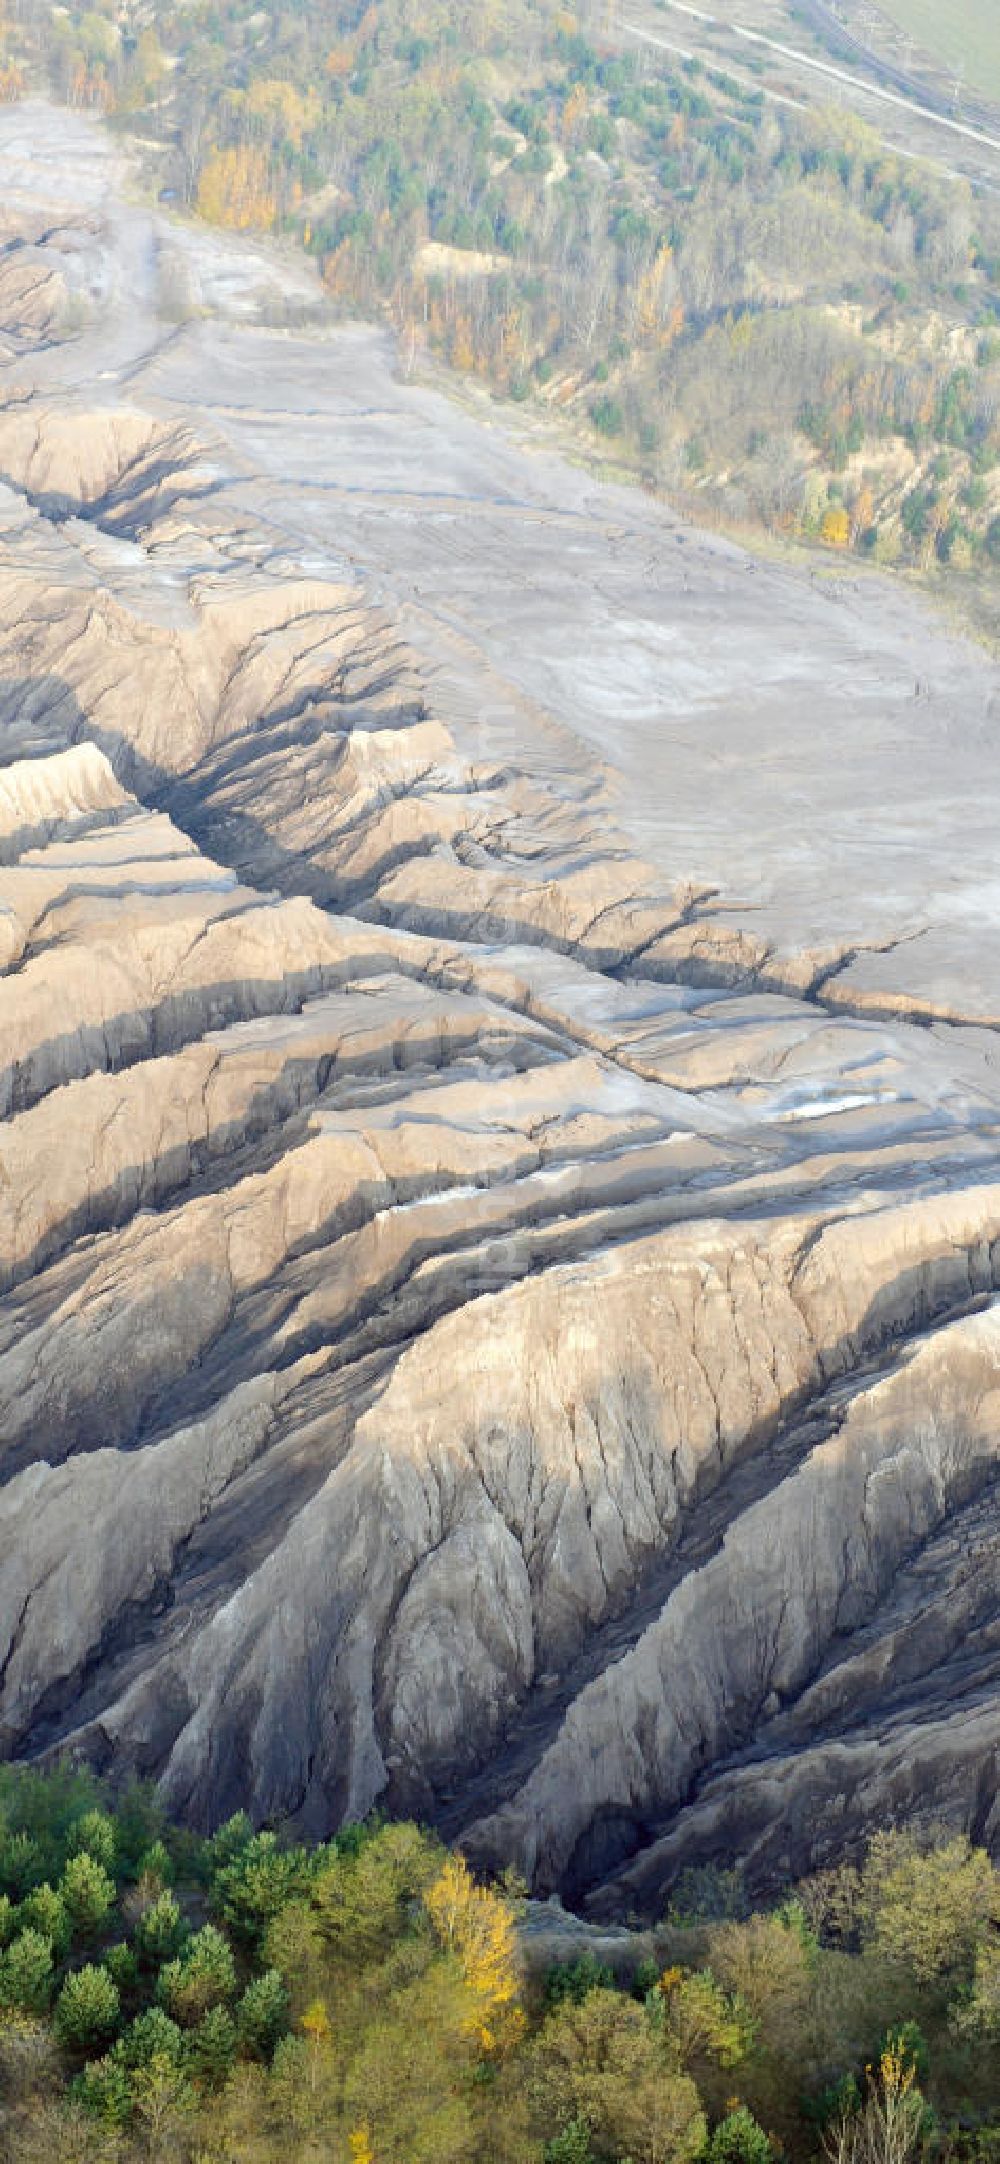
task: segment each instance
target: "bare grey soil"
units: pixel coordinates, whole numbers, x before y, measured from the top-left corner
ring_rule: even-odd
[[[145,211],[96,126],[38,106],[0,112],[0,1463],[0,1737],[9,1752],[74,1748],[117,1775],[137,1766],[199,1824],[240,1805],[320,1831],[379,1800],[434,1816],[483,1858],[518,1857],[534,1881],[606,1909],[656,1908],[682,1858],[743,1855],[761,1883],[839,1852],[885,1814],[949,1816],[991,1842],[1000,1711],[995,1499],[1000,1431],[998,670],[896,586],[768,565],[567,464],[530,434],[406,379],[381,333],[331,324],[307,266]]]

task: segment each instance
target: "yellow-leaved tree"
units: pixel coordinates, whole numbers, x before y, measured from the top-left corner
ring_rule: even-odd
[[[252,228],[265,229],[274,225],[277,207],[271,184],[269,157],[260,145],[244,144],[211,152],[202,168],[198,183],[197,204],[198,214],[212,224],[242,230]]]
[[[472,2001],[467,2024],[484,2051],[498,2057],[521,2039],[526,2022],[518,2001],[520,1984],[514,1917],[510,1904],[494,1890],[477,1885],[461,1855],[449,1856],[424,1896],[426,1910],[439,1945],[457,1960]]]

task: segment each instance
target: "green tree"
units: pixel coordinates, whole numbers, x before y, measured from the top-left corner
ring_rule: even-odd
[[[183,2067],[169,2054],[156,2053],[134,2070],[130,2082],[132,2111],[144,2134],[147,2154],[152,2159],[175,2159],[180,2152],[186,2126],[195,2111],[197,2098]]]
[[[117,1843],[115,1823],[110,1814],[98,1809],[92,1809],[84,1814],[71,1829],[69,1846],[71,1854],[88,1854],[110,1874],[115,1868]]]
[[[797,2052],[811,1995],[816,1956],[814,1942],[789,1917],[754,1915],[746,1922],[719,1925],[708,1935],[709,1965],[714,1976],[746,2012],[764,2049],[786,2055]]]
[[[139,1877],[148,1886],[161,1890],[170,1883],[173,1873],[173,1868],[168,1849],[162,1840],[156,1840],[143,1854],[139,1863]]]
[[[951,2025],[958,2034],[970,2039],[994,2041],[1000,2037],[1000,1943],[990,1938],[977,1948],[972,1978],[951,2007]]]
[[[567,2000],[580,2004],[594,1989],[614,1989],[614,1975],[610,1968],[599,1962],[591,1948],[573,1962],[555,1964],[548,1970],[545,1981],[545,2004],[550,2010]]]
[[[83,1849],[67,1862],[58,1890],[69,1918],[73,1936],[84,1939],[94,1936],[106,1921],[115,1901],[115,1885],[104,1866]]]
[[[129,2070],[148,2064],[156,2056],[170,2059],[179,2064],[183,2054],[184,2042],[180,2028],[160,2007],[152,2007],[137,2016],[124,2031],[115,2048],[115,2057]]]
[[[277,1970],[268,1970],[250,1983],[239,2002],[236,2011],[237,2032],[243,2047],[260,2058],[268,2058],[287,2025],[288,2011],[288,1998],[283,1979]]]
[[[755,2023],[740,1994],[730,1995],[724,1992],[708,1969],[690,1972],[666,1971],[657,1988],[681,2064],[687,2069],[694,2068],[700,2059],[712,2059],[722,2068],[731,2069],[747,2056],[755,2035]]]
[[[0,2007],[20,2010],[26,2013],[43,2013],[50,2003],[53,1985],[53,1949],[50,1941],[38,1932],[30,1929],[19,1934],[0,1958]]]
[[[253,1834],[231,1859],[216,1872],[212,1892],[213,1908],[241,1941],[251,1947],[260,1943],[268,1926],[288,1901],[308,1890],[316,1870],[304,1848],[281,1848],[272,1832]]]
[[[772,2149],[767,2135],[745,2105],[738,2105],[726,2115],[713,2131],[707,2150],[708,2164],[770,2164]]]
[[[544,2164],[593,2164],[593,2152],[591,2144],[589,2127],[584,2120],[578,2118],[568,2123],[566,2127],[546,2144],[544,2154]]]
[[[12,1831],[4,1830],[0,1834],[0,1886],[17,1901],[43,1881],[46,1875],[45,1856],[41,1844],[30,1834],[23,1830]]]
[[[119,1994],[113,1980],[104,1968],[93,1964],[87,1964],[65,1978],[55,2004],[53,2023],[57,2039],[70,2051],[83,2053],[100,2046],[112,2036],[118,2024],[120,2005]]]
[[[49,1941],[56,1955],[61,1956],[67,1951],[72,1935],[72,1925],[64,1900],[47,1881],[29,1895],[21,1906],[20,1919],[23,1926],[34,1930]]]
[[[103,1954],[103,1963],[122,1994],[130,1994],[137,1986],[139,1971],[136,1956],[132,1948],[125,1941],[119,1941],[107,1948]]]
[[[373,1834],[359,1828],[355,1846],[338,1841],[338,1855],[317,1874],[312,1891],[312,1902],[323,1939],[334,1958],[345,1957],[352,1965],[373,1960],[391,1944],[410,1905],[426,1892],[440,1872],[445,1853],[440,1844],[411,1824],[379,1827]]]
[[[175,1896],[168,1890],[164,1890],[145,1908],[136,1925],[134,1935],[136,1948],[141,1958],[147,1963],[154,1966],[169,1960],[177,1954],[187,1935],[187,1928]]]
[[[209,2010],[190,2034],[188,2052],[190,2066],[194,2075],[210,2089],[223,2087],[236,2058],[239,2041],[235,2021],[227,2008],[218,2004]]]
[[[111,2127],[125,2126],[131,2112],[131,2095],[128,2074],[123,2064],[113,2056],[106,2056],[94,2061],[89,2061],[72,2084],[71,2094],[89,2116]]]
[[[216,1927],[207,1925],[190,1939],[182,1957],[169,1962],[161,1972],[157,1988],[158,1997],[177,2021],[187,2026],[195,2025],[211,2007],[227,2000],[235,1994],[237,1982],[234,1957],[228,1941]]]

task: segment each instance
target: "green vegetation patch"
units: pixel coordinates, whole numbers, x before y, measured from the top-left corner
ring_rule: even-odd
[[[3,2164],[750,2164],[994,2164],[1000,2149],[1000,1880],[989,1857],[960,1836],[878,1835],[862,1863],[819,1872],[770,1910],[755,1910],[739,1873],[700,1865],[681,1874],[662,1925],[630,1944],[619,1935],[614,1970],[589,1950],[545,1969],[528,1959],[533,1934],[520,1929],[521,1894],[507,1881],[479,1884],[464,1861],[416,1825],[372,1822],[310,1847],[235,1817],[206,1840],[167,1824],[152,1795],[136,1786],[113,1806],[86,1773],[0,1770],[0,2159]]]

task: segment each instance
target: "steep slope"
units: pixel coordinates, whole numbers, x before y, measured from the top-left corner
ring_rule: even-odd
[[[240,1806],[319,1831],[380,1801],[437,1820],[489,1862],[514,1855],[534,1880],[614,1910],[656,1907],[683,1858],[745,1853],[760,1881],[834,1853],[887,1811],[943,1811],[990,1839],[1000,1693],[994,1560],[1000,1216],[995,990],[982,956],[996,916],[974,852],[910,923],[920,835],[933,825],[944,707],[961,777],[973,775],[995,685],[986,663],[925,630],[932,689],[919,725],[895,887],[879,856],[886,806],[859,802],[858,882],[833,889],[795,838],[749,900],[719,878],[735,785],[731,750],[703,712],[706,812],[671,866],[675,813],[655,773],[640,817],[629,777],[647,727],[611,685],[604,700],[610,775],[546,689],[546,624],[529,627],[535,531],[587,569],[616,497],[539,512],[500,498],[526,645],[504,658],[473,590],[491,577],[490,537],[453,541],[459,508],[424,499],[429,561],[451,531],[456,584],[416,606],[389,531],[419,519],[370,476],[370,564],[335,557],[324,516],[300,529],[246,430],[167,395],[177,332],[123,297],[164,234],[120,197],[114,167],[85,123],[73,130],[81,206],[41,220],[35,197],[60,185],[44,113],[12,194],[54,315],[34,322],[0,291],[11,334],[0,440],[0,1725],[6,1752],[79,1751],[117,1776],[140,1769],[199,1825]],[[271,295],[286,267],[233,246],[233,276],[202,266],[213,336],[232,290]],[[289,402],[310,353],[350,376],[356,348],[317,319],[286,351]],[[803,713],[794,751],[807,831],[820,815],[827,749]],[[902,729],[896,689],[868,690],[865,725],[891,763]],[[65,259],[92,264],[93,319],[59,318]],[[732,551],[696,556],[688,576],[717,597],[749,573]],[[316,493],[341,489],[343,441],[315,430]],[[838,667],[881,632],[858,595]],[[650,505],[658,537],[643,603],[650,611],[673,523]],[[789,580],[789,654],[815,601]],[[230,367],[252,364],[254,324],[231,332]],[[366,416],[342,391],[345,435]]]

